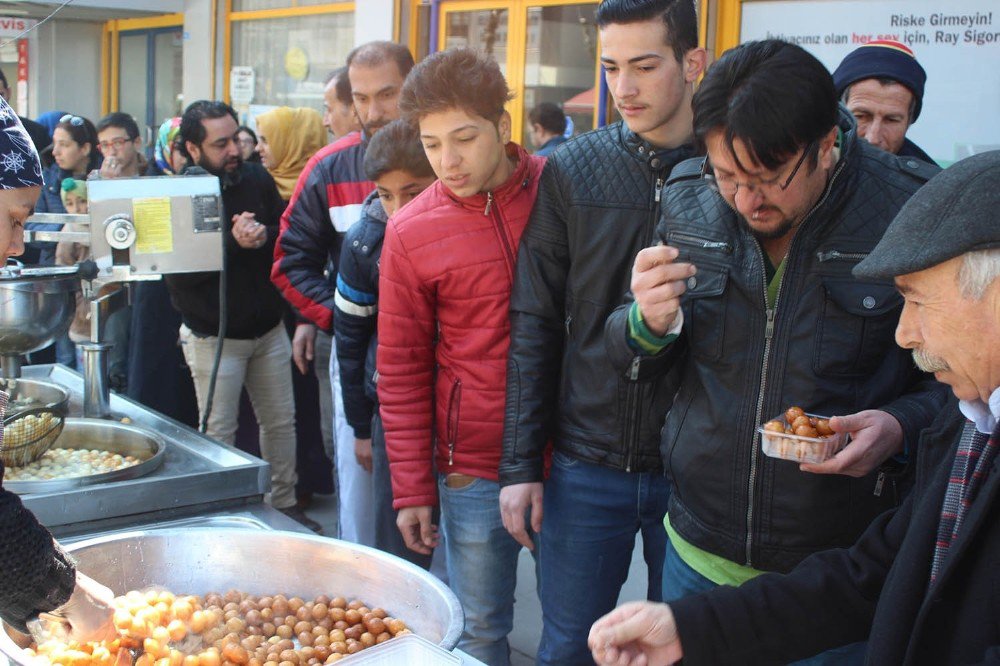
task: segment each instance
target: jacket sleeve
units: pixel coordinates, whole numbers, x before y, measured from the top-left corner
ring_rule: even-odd
[[[371,437],[371,423],[374,407],[365,390],[365,370],[368,346],[376,329],[378,312],[377,297],[377,285],[366,272],[352,249],[351,240],[363,233],[364,223],[363,219],[351,227],[347,233],[340,258],[335,297],[334,326],[344,408],[346,418],[358,439],[367,439]]]
[[[379,373],[378,394],[394,495],[394,508],[437,505],[437,495],[433,469],[433,442],[436,314],[436,297],[429,285],[422,284],[397,234],[395,225],[390,222],[387,226],[380,265],[377,368]]]
[[[902,426],[904,439],[904,454],[915,454],[921,430],[927,427],[940,414],[950,395],[948,386],[935,380],[932,376],[913,368],[911,374],[910,389],[880,409],[894,416]]]
[[[620,374],[633,380],[644,379],[662,374],[670,370],[680,359],[686,347],[684,339],[684,329],[682,324],[678,336],[654,355],[645,354],[635,348],[630,342],[632,332],[629,326],[629,315],[634,302],[633,294],[629,291],[623,298],[623,304],[615,309],[605,322],[605,345],[611,364],[618,370]],[[662,215],[656,229],[654,241],[666,242],[666,227]]]
[[[34,242],[25,244],[25,250],[22,256],[16,258],[26,264],[51,265],[55,263],[55,243],[47,242]],[[52,173],[47,169],[44,173],[45,179],[42,189],[34,208],[34,213],[54,213],[65,212],[65,210],[52,210],[49,199],[50,193],[46,190]],[[54,231],[59,229],[61,225],[46,223],[26,223],[24,226],[26,230],[43,231]]]
[[[314,157],[309,162],[300,177],[288,206],[282,215],[275,247],[271,278],[286,300],[303,316],[325,331],[330,332],[333,324],[334,290],[324,274],[330,249],[336,247],[339,259],[338,235],[329,218],[330,203],[328,199],[324,163]]]
[[[704,594],[684,598],[671,604],[683,648],[685,664],[735,663],[746,664],[789,663],[838,646],[864,640],[868,635],[886,576],[896,557],[910,522],[916,495],[911,493],[903,505],[878,517],[851,549],[834,549],[812,555],[787,574],[764,574],[738,587],[722,586]]]
[[[75,584],[75,569],[71,560],[57,545],[51,535],[23,505],[18,496],[3,489],[0,485],[0,553],[0,617],[23,633],[27,632],[26,622],[42,611],[50,611],[68,601]],[[0,393],[0,421],[6,412],[7,395]],[[0,484],[4,474],[4,466],[0,460]]]
[[[570,263],[566,209],[560,185],[558,162],[550,158],[543,169],[535,204],[520,243],[511,301],[511,339],[508,361],[502,456],[499,466],[500,486],[543,481],[543,453],[549,437],[552,415],[558,411],[558,397],[565,330],[565,294]]]

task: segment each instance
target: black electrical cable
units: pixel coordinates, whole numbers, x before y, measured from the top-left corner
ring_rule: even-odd
[[[225,229],[220,234],[223,243],[222,262],[219,281],[219,294],[220,308],[219,327],[217,343],[205,406],[205,410],[200,429],[202,433],[207,433],[209,419],[213,404],[218,372],[220,366],[227,324],[227,315],[228,311],[226,294],[227,282],[227,254],[225,250]]]
[[[227,273],[226,228],[220,223],[220,241],[222,245],[222,261],[220,269],[219,286],[219,326],[217,338],[217,344],[205,404],[205,408],[200,427],[202,434],[207,433],[209,419],[213,405],[218,373],[221,361],[228,317],[228,311],[226,294],[227,286]],[[210,175],[207,171],[197,166],[191,166],[184,170],[184,175]],[[220,190],[220,222],[224,216],[222,208]],[[220,189],[222,183],[220,178]]]

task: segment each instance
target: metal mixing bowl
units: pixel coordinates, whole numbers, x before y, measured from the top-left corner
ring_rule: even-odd
[[[8,268],[0,270],[0,353],[9,359],[44,348],[68,331],[74,315],[76,304],[75,293],[81,290],[77,267],[55,267],[51,268],[30,268],[14,271]]]
[[[78,565],[78,569],[111,588],[116,595],[157,585],[179,594],[203,594],[234,589],[258,595],[281,593],[311,599],[321,594],[361,599],[372,607],[378,606],[403,621],[415,633],[451,651],[457,643],[464,625],[464,616],[457,598],[441,581],[419,567],[375,549],[323,537],[284,532],[226,528],[185,528],[135,531],[83,541],[68,547]],[[0,631],[0,650],[15,664],[30,666],[30,660],[4,631]]]

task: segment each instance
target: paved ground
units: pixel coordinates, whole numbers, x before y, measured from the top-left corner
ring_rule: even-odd
[[[510,638],[512,649],[512,666],[525,666],[534,664],[537,647],[541,632],[541,609],[535,590],[536,582],[533,558],[527,550],[523,550],[519,560],[514,625]],[[620,601],[624,601],[645,598],[647,571],[642,556],[641,542],[637,537],[637,545],[633,553],[633,557],[628,579],[623,589]],[[336,500],[334,496],[322,496],[316,495],[306,514],[323,525],[324,533],[328,535],[336,534],[337,522]]]

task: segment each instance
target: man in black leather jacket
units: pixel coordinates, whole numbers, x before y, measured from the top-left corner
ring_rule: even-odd
[[[629,267],[636,252],[649,244],[657,220],[660,193],[673,165],[693,154],[690,99],[707,54],[697,45],[697,24],[692,3],[686,0],[604,1],[596,12],[608,85],[624,120],[573,139],[550,156],[541,178],[538,198],[520,245],[511,310],[511,332],[503,454],[500,465],[501,505],[505,526],[525,547],[534,547],[524,525],[529,508],[531,528],[544,531],[539,565],[543,628],[538,664],[591,663],[585,639],[591,623],[614,605],[628,571],[636,533],[642,530],[649,575],[649,599],[659,599],[661,566],[665,540],[661,524],[669,494],[658,452],[658,432],[672,395],[668,379],[649,379],[640,364],[623,373],[610,367],[603,339],[603,325],[627,288]],[[555,447],[552,469],[543,493],[543,452],[550,439]]]
[[[876,468],[889,458],[909,451],[945,401],[946,388],[915,368],[908,354],[894,345],[893,334],[903,302],[891,282],[855,279],[850,270],[872,250],[901,206],[938,169],[921,161],[889,155],[860,140],[850,114],[839,108],[832,80],[820,62],[799,47],[775,40],[747,44],[729,52],[710,69],[694,99],[694,128],[709,157],[677,165],[663,196],[663,217],[656,234],[663,246],[644,249],[637,257],[631,283],[636,302],[617,311],[608,321],[607,344],[615,366],[623,371],[639,356],[653,355],[684,376],[662,431],[662,454],[673,489],[666,523],[669,544],[664,566],[664,600],[671,600],[721,584],[738,585],[764,571],[788,571],[812,552],[853,543],[875,516],[898,503],[895,484]],[[813,414],[836,415],[829,427],[853,438],[843,451],[822,464],[802,464],[765,457],[756,428],[794,404]],[[831,658],[851,663],[863,645]]]

